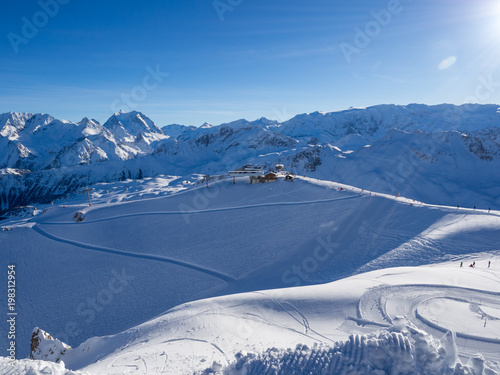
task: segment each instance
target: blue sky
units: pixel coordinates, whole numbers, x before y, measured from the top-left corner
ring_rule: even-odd
[[[142,111],[160,126],[172,123],[200,125],[205,121],[215,124],[245,118],[252,120],[263,116],[283,121],[299,113],[336,110],[387,103],[406,104],[415,102],[427,104],[476,102],[500,104],[500,2],[496,0],[384,0],[349,1],[339,0],[304,0],[270,1],[259,0],[109,1],[54,0],[28,1],[2,3],[0,43],[0,112],[41,112],[76,122],[86,116],[103,122],[118,109]]]

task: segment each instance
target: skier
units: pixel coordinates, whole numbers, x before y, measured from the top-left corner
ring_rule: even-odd
[[[473,267],[475,267],[475,260],[473,263]]]
[[[463,262],[461,262],[460,265],[460,267],[463,267]]]
[[[490,268],[491,262],[490,260],[488,263],[488,268]]]

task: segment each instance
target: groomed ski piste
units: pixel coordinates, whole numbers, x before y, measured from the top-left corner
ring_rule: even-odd
[[[90,208],[83,193],[37,208],[33,216],[12,218],[1,222],[2,267],[17,264],[17,358],[29,358],[31,333],[36,326],[56,338],[41,341],[37,360],[0,358],[1,374],[213,374],[500,374],[500,212],[434,205],[333,182],[298,176],[295,180],[252,185],[230,179],[212,180],[207,188],[196,175],[190,178],[166,177],[93,186]],[[58,356],[63,344],[58,339],[74,347]]]

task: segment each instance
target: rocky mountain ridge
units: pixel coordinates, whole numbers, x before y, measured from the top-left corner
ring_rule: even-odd
[[[359,186],[369,186],[380,182],[384,191],[405,189],[418,198],[425,198],[419,187],[451,181],[449,201],[459,201],[474,181],[488,191],[485,200],[495,202],[497,178],[491,171],[498,166],[500,158],[500,113],[498,105],[468,105],[458,106],[446,104],[434,106],[411,104],[406,106],[384,105],[333,112],[318,112],[298,115],[282,123],[264,118],[253,121],[241,120],[214,126],[210,124],[198,127],[175,124],[161,128],[141,112],[115,113],[102,126],[98,121],[85,118],[77,123],[57,119],[47,114],[13,113],[0,114],[0,194],[1,210],[40,201],[47,201],[93,183],[154,176],[160,174],[188,175],[193,173],[220,174],[249,162],[261,164],[270,168],[277,162],[284,163],[290,172],[311,174],[321,178],[338,179]]]

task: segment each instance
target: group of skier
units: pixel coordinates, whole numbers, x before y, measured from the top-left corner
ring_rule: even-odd
[[[492,212],[491,211],[491,207],[488,208],[488,213]],[[458,203],[457,208],[458,209],[460,209],[460,205]],[[474,210],[476,210],[476,206],[474,206]]]
[[[475,261],[473,261],[469,266],[469,267],[474,268],[475,268]],[[489,269],[491,265],[491,261],[488,261],[488,267]],[[460,267],[463,267],[463,262],[461,262],[460,265]]]

